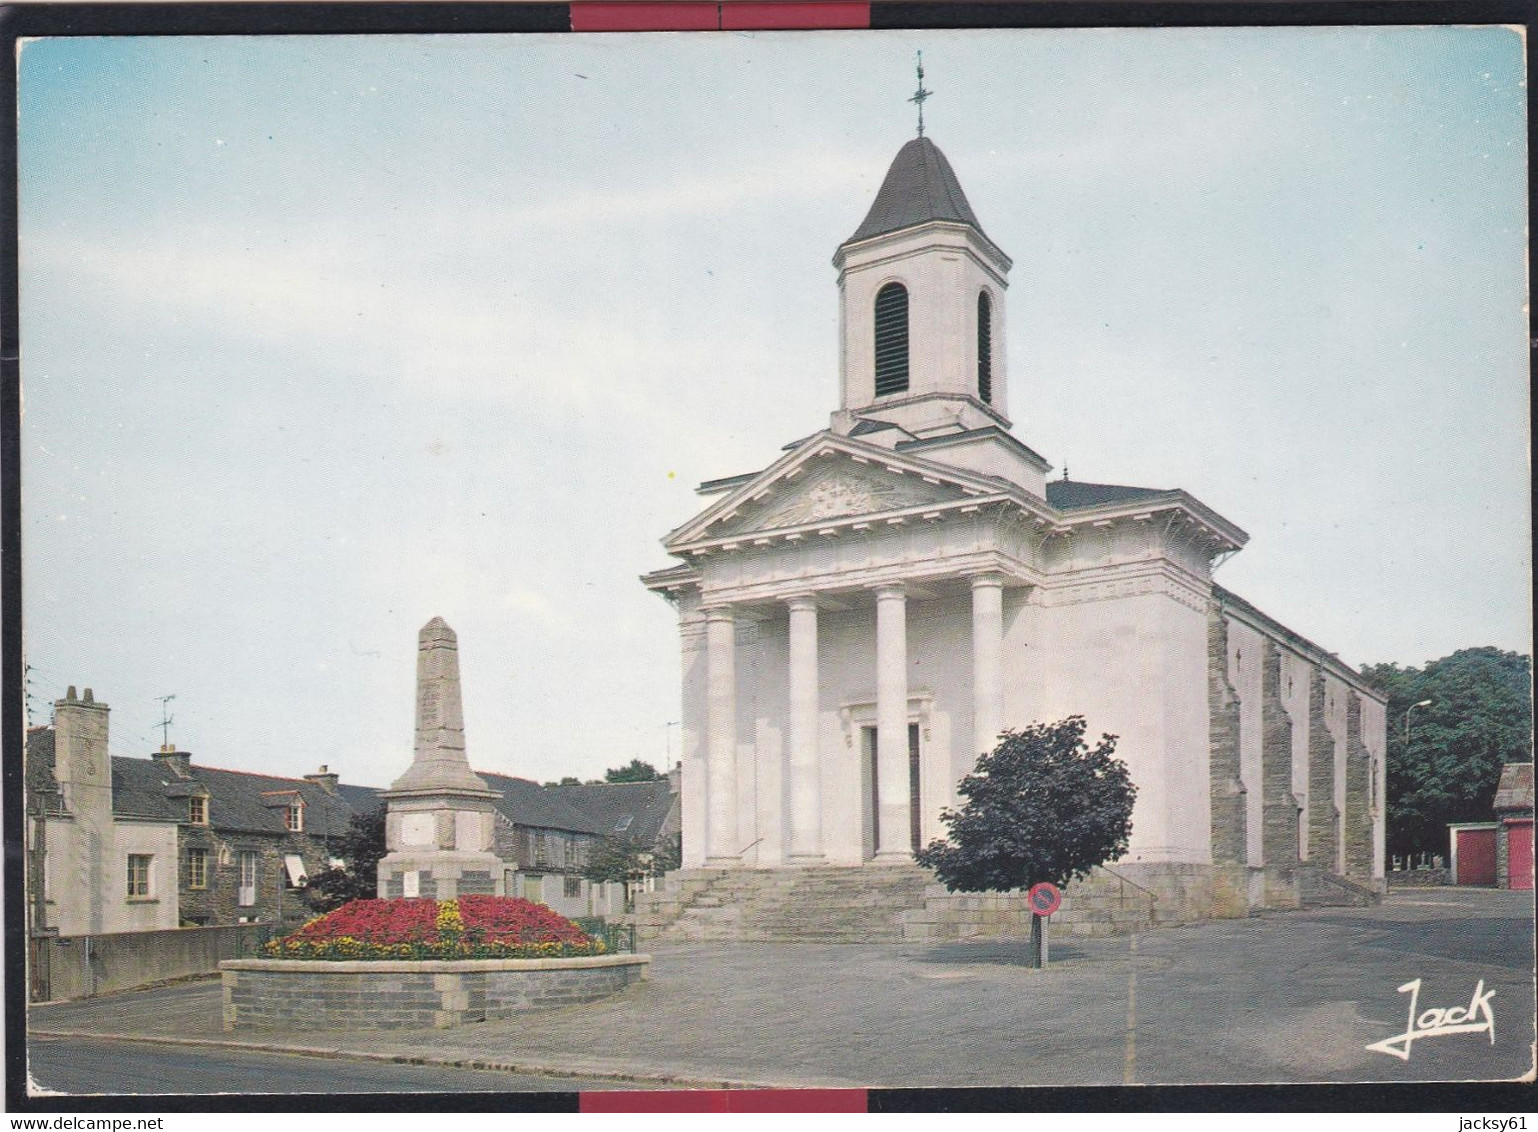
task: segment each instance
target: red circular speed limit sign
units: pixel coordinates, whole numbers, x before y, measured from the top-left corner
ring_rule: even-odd
[[[1028,889],[1027,900],[1033,913],[1043,916],[1049,916],[1057,911],[1061,904],[1061,893],[1056,886],[1048,882],[1041,882]]]

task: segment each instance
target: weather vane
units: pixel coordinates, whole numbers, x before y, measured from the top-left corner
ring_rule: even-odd
[[[922,64],[922,53],[920,49],[917,53],[917,66],[918,88],[915,95],[908,100],[918,106],[918,136],[922,137],[924,132],[923,115],[923,102],[934,93],[924,89],[923,82],[924,71]]]

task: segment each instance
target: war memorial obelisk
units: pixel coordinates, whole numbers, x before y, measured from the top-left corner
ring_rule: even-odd
[[[492,853],[495,792],[470,768],[466,753],[456,633],[438,616],[420,630],[417,663],[415,746],[412,766],[379,797],[387,803],[386,832],[387,854],[378,865],[378,894],[382,897],[427,897],[442,899],[474,894],[502,894],[502,861]]]

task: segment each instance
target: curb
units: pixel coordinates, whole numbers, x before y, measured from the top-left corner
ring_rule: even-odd
[[[775,1089],[808,1087],[792,1084],[720,1079],[697,1079],[663,1072],[627,1071],[598,1068],[554,1067],[471,1057],[436,1057],[428,1055],[344,1049],[339,1047],[293,1046],[239,1040],[151,1035],[131,1035],[69,1030],[28,1030],[27,1038],[94,1040],[284,1054],[340,1060],[355,1060],[487,1071],[554,1078],[581,1078],[668,1085],[680,1089]]]

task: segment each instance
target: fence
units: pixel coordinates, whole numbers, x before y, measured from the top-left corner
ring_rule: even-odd
[[[572,921],[586,934],[594,938],[602,939],[609,953],[614,954],[622,952],[636,953],[636,931],[634,923],[609,923],[602,917],[584,917]]]
[[[280,929],[276,924],[258,923],[84,936],[34,936],[28,953],[31,964],[29,986],[32,1002],[89,997],[131,989],[166,980],[215,972],[220,960],[255,956],[258,947]]]

